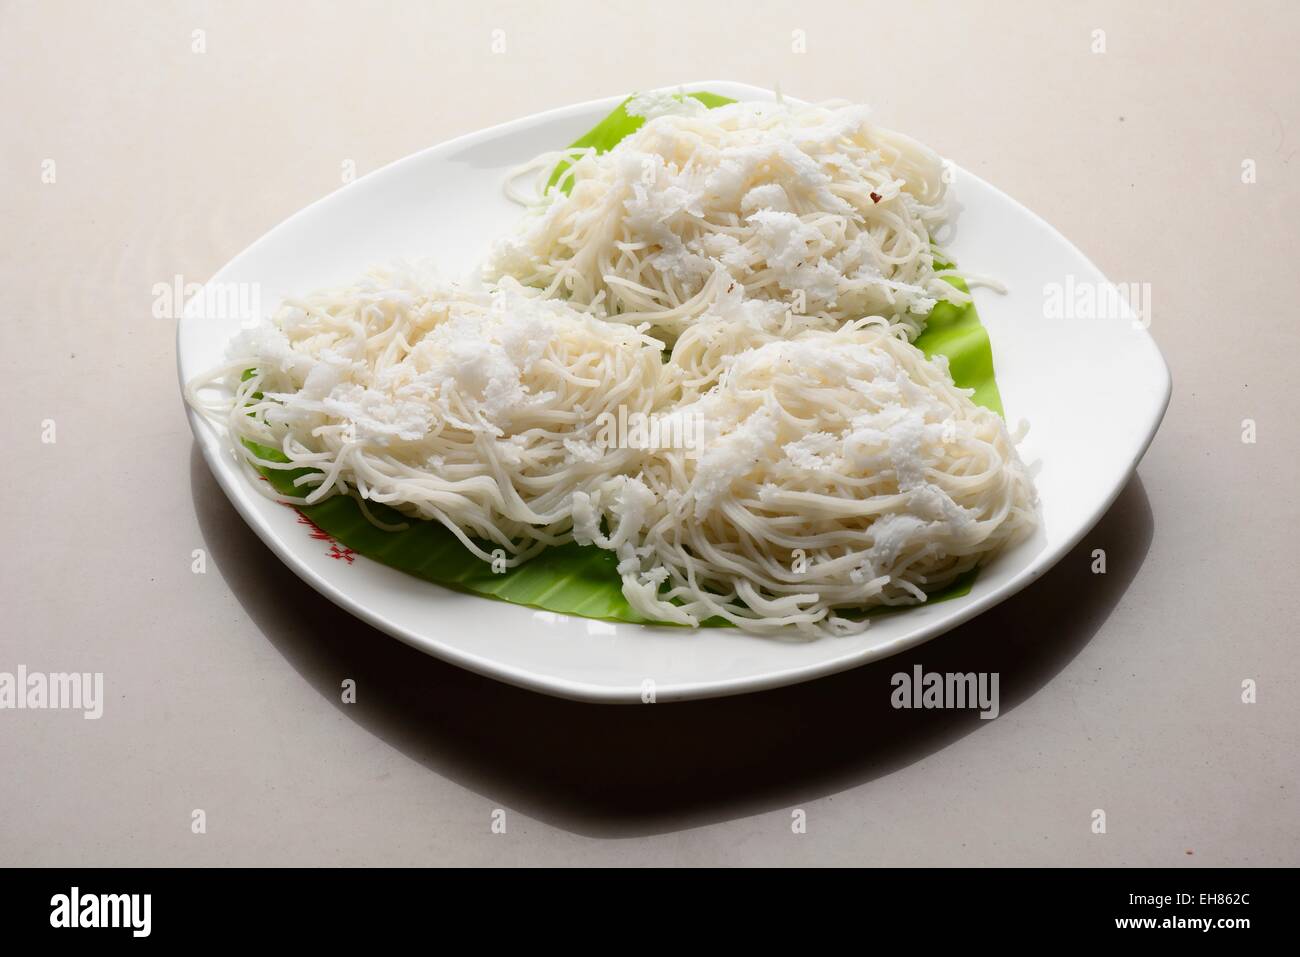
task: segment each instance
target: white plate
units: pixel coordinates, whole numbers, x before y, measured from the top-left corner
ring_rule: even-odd
[[[286,509],[253,490],[217,434],[191,412],[190,421],[207,461],[228,497],[264,542],[299,576],[341,607],[416,648],[487,676],[563,697],[604,702],[637,702],[650,681],[658,702],[741,693],[790,684],[851,668],[916,645],[956,626],[1014,594],[1047,571],[1095,524],[1128,480],[1160,423],[1172,388],[1167,367],[1149,334],[1128,310],[1102,318],[1047,318],[1044,289],[1107,285],[1100,271],[1048,224],[979,178],[956,168],[954,188],[962,209],[950,248],[963,269],[1005,282],[1009,294],[977,292],[980,314],[990,334],[1008,422],[1028,419],[1033,427],[1021,450],[1027,461],[1041,461],[1042,527],[1032,539],[988,565],[966,597],[878,619],[863,635],[800,642],[755,638],[730,629],[685,630],[610,623],[542,612],[444,589],[359,557],[352,563],[338,558]],[[372,264],[433,256],[453,276],[479,263],[491,239],[509,229],[520,213],[501,194],[505,171],[545,150],[565,145],[603,118],[622,96],[561,108],[459,138],[396,162],[328,195],[272,230],[214,276],[211,284],[257,283],[262,313],[269,313],[284,296],[352,278]],[[191,305],[177,330],[181,382],[219,363],[240,320],[213,318]],[[726,81],[685,85],[741,99],[771,99],[770,92]]]

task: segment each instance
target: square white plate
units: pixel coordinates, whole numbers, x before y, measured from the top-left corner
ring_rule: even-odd
[[[977,290],[979,311],[990,336],[1008,423],[1027,419],[1033,428],[1020,449],[1027,462],[1042,462],[1037,479],[1043,522],[1035,537],[986,566],[968,596],[878,619],[861,635],[808,642],[764,639],[727,629],[691,630],[610,623],[543,612],[444,589],[359,557],[351,563],[334,558],[289,509],[273,503],[252,488],[222,438],[190,411],[195,436],[218,482],[250,526],[294,572],[331,600],[376,627],[430,654],[482,674],[541,692],[596,702],[638,702],[651,682],[657,702],[741,693],[790,684],[851,668],[916,645],[971,618],[1033,582],[1072,548],[1103,514],[1134,471],[1160,423],[1170,396],[1170,374],[1152,338],[1127,306],[1098,317],[1048,318],[1047,289],[1061,291],[1072,306],[1080,290],[1109,288],[1100,271],[1048,224],[984,181],[955,167],[955,195],[962,208],[950,249],[961,268],[1005,282],[1007,295]],[[332,193],[283,222],[224,267],[208,285],[257,284],[262,314],[269,315],[284,296],[351,279],[368,267],[398,259],[433,258],[452,277],[478,265],[493,238],[508,231],[521,213],[501,192],[506,170],[544,151],[568,144],[600,120],[624,97],[618,96],[558,109],[465,136],[398,161]],[[182,383],[220,363],[240,318],[217,319],[197,307],[197,295],[178,327],[178,363]],[[771,92],[727,81],[684,84],[739,99],[772,99]]]

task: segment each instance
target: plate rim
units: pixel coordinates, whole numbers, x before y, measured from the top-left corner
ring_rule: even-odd
[[[1023,590],[1056,565],[1095,527],[1130,481],[1164,419],[1172,394],[1172,377],[1166,361],[1148,327],[1137,329],[1155,361],[1158,383],[1140,440],[1127,454],[1128,464],[1116,472],[1098,505],[1068,536],[1031,557],[1027,565],[996,589],[976,598],[953,614],[916,628],[885,644],[861,648],[844,655],[756,675],[655,685],[655,700],[665,702],[735,696],[797,684],[856,668],[913,648],[963,624]],[[529,690],[581,702],[607,704],[641,703],[642,687],[605,684],[548,674],[477,655],[401,625],[356,599],[318,573],[235,491],[234,483],[247,481],[244,475],[224,461],[221,437],[184,399],[186,381],[182,364],[181,331],[189,309],[177,323],[175,346],[181,399],[193,436],[212,475],[244,521],[273,553],[306,584],[353,616],[420,651],[477,674]],[[558,120],[602,108],[607,112],[628,97],[626,92],[529,114],[446,140],[394,160],[358,178],[357,184],[423,158],[433,152],[468,148],[518,125]],[[1092,260],[1045,219],[984,179],[959,166],[960,176],[973,180],[1067,246],[1098,277],[1110,282]],[[335,196],[334,189],[286,217],[230,259],[203,284],[222,282],[223,276],[289,226]],[[663,89],[715,89],[737,98],[770,98],[772,91],[735,81],[708,80],[675,84]]]

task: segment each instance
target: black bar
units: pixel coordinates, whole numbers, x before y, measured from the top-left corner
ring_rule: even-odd
[[[757,930],[760,939],[781,925],[796,933],[849,928],[862,946],[894,935],[974,941],[1108,938],[1160,943],[1203,939],[1229,945],[1257,931],[1283,932],[1289,923],[1283,913],[1295,875],[1289,870],[1128,869],[1124,870],[841,870],[832,872],[652,870],[588,871],[470,871],[410,870],[16,869],[1,871],[0,918],[7,944],[38,938],[53,943],[74,936],[79,944],[161,941],[321,943],[373,941],[401,933],[433,946],[441,936],[448,947],[469,935],[489,946],[505,934],[535,932],[533,948],[613,932],[623,941],[690,943],[692,924],[735,933],[738,942]],[[118,927],[71,927],[73,910],[78,924],[116,921]]]

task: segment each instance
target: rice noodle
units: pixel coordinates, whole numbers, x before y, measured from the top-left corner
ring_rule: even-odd
[[[677,408],[677,415],[698,415],[705,425],[703,450],[657,450],[636,477],[614,476],[578,495],[576,538],[617,552],[626,597],[646,617],[691,625],[716,616],[754,632],[842,633],[864,629],[867,621],[840,613],[876,605],[914,604],[1028,534],[1035,524],[1036,499],[1029,476],[999,415],[972,402],[969,391],[955,388],[946,367],[890,332],[882,320],[862,320],[832,332],[809,330],[787,340],[771,339],[730,359],[717,387]]]
[[[936,270],[934,234],[950,216],[942,161],[934,152],[906,136],[870,124],[866,107],[841,104],[796,106],[780,103],[741,103],[710,109],[686,97],[675,112],[652,100],[632,103],[653,117],[605,154],[587,150],[544,156],[524,169],[536,172],[533,212],[517,235],[497,242],[489,267],[490,277],[510,276],[555,296],[588,305],[603,295],[610,318],[632,324],[647,323],[670,342],[705,312],[716,286],[738,283],[747,298],[779,301],[826,329],[866,315],[884,316],[914,338],[936,301],[969,301]],[[569,159],[562,183],[546,188],[558,158]]]
[[[536,208],[519,233],[495,247],[492,288],[465,288],[409,267],[376,271],[349,286],[286,301],[270,322],[235,339],[227,362],[187,386],[188,401],[224,429],[246,468],[305,469],[298,496],[272,496],[301,505],[351,494],[373,522],[367,503],[386,503],[408,517],[441,521],[478,558],[511,567],[571,539],[616,552],[625,597],[650,620],[696,625],[717,617],[754,632],[809,636],[862,630],[864,608],[918,603],[1029,533],[1037,517],[1034,487],[1001,418],[954,385],[944,359],[930,360],[911,343],[937,300],[967,301],[938,268],[932,234],[948,219],[946,189],[938,156],[906,137],[870,125],[861,107],[741,104],[710,110],[690,99],[648,94],[627,104],[648,122],[606,155],[586,148],[547,154],[521,170],[539,177],[533,197],[508,188]],[[695,424],[687,445],[609,441],[607,423],[633,415]],[[243,445],[245,440],[278,449],[289,462],[268,463]],[[559,181],[571,194],[545,186],[559,160],[570,162]]]
[[[231,344],[231,361],[189,385],[191,402],[222,423],[232,440],[246,439],[281,450],[291,463],[278,467],[319,469],[302,480],[304,495],[287,500],[308,505],[335,494],[359,491],[362,499],[387,504],[410,516],[443,522],[483,561],[495,557],[470,539],[485,541],[505,552],[509,568],[547,546],[570,540],[572,493],[589,481],[637,468],[641,452],[601,441],[602,418],[624,409],[649,414],[665,389],[660,343],[624,326],[607,323],[530,293],[507,279],[491,292],[470,293],[405,270],[376,272],[352,286],[287,301],[271,322],[239,337]],[[236,440],[234,450],[252,466],[268,465]],[[218,399],[205,401],[200,389],[222,385]]]

